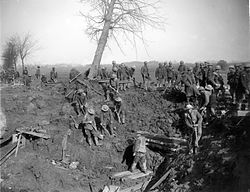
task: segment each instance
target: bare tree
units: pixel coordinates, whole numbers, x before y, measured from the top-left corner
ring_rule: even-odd
[[[120,49],[122,50],[118,40],[118,35],[122,35],[127,38],[130,42],[136,46],[136,38],[144,41],[143,34],[143,30],[146,26],[150,26],[154,28],[160,28],[164,25],[163,18],[157,13],[158,9],[157,5],[159,4],[159,0],[81,0],[81,2],[87,3],[88,1],[93,9],[88,14],[81,12],[81,15],[86,19],[87,23],[87,27],[86,32],[90,37],[98,42],[97,48],[95,52],[94,58],[91,67],[89,77],[92,78],[98,73],[102,56],[107,43],[110,38],[114,39]]]
[[[10,71],[15,72],[16,70],[17,61],[19,53],[18,43],[18,39],[17,36],[11,36],[6,42],[5,47],[4,45],[4,50],[2,55],[4,63],[3,64],[3,69],[6,71]]]
[[[32,40],[32,38],[31,34],[27,33],[22,39],[19,35],[18,38],[18,45],[19,55],[21,60],[22,66],[22,70],[24,70],[24,66],[25,64],[24,62],[26,58],[34,52],[37,48],[37,41]]]

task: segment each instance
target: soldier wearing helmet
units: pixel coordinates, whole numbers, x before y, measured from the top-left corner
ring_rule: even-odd
[[[235,101],[236,97],[236,89],[237,85],[235,77],[235,68],[232,64],[230,67],[229,65],[229,72],[227,74],[227,83],[230,87],[229,91],[232,98],[233,103],[235,103],[236,99]]]
[[[184,89],[186,94],[188,104],[190,102],[190,98],[193,97],[196,99],[198,95],[200,95],[199,91],[197,89],[195,80],[194,76],[192,72],[192,68],[191,67],[187,67],[186,69],[187,71],[184,75],[182,81],[184,85]]]
[[[180,64],[178,68],[179,73],[181,74],[186,72],[186,66],[184,65],[184,61],[180,61]]]
[[[89,107],[87,110],[87,112],[84,117],[82,123],[84,126],[84,130],[87,137],[87,141],[90,146],[92,145],[92,138],[93,138],[95,145],[99,146],[100,145],[98,138],[101,139],[102,139],[102,134],[101,136],[97,129],[95,119],[95,112],[93,108]]]
[[[193,148],[193,151],[194,155],[197,151],[197,147],[198,149],[199,145],[198,143],[201,137],[202,133],[202,125],[203,119],[201,115],[192,105],[188,104],[186,107],[187,110],[185,114],[185,121],[186,125],[190,130],[191,133],[190,138],[191,143],[192,147],[190,150]]]
[[[119,85],[119,81],[116,74],[114,73],[112,73],[110,79],[109,78],[109,83],[105,89],[104,88],[105,96],[106,100],[108,101],[110,100],[110,96],[113,97],[117,94],[118,94]]]
[[[52,71],[50,73],[50,78],[51,82],[56,83],[57,81],[57,76],[58,78],[57,73],[55,70],[55,67],[52,67]]]
[[[87,97],[87,95],[86,90],[80,89],[78,89],[75,93],[74,97],[73,95],[73,99],[75,102],[74,109],[78,116],[82,115],[80,114],[85,115],[86,111]]]
[[[121,98],[122,97],[116,97],[114,100],[115,112],[119,123],[125,124],[125,107],[123,102]]]
[[[120,82],[120,88],[121,90],[126,91],[127,86],[126,83],[121,83],[122,82],[126,81],[128,78],[128,76],[125,64],[123,63],[121,63],[117,72],[117,76]]]
[[[135,142],[133,148],[133,153],[134,159],[130,169],[131,172],[134,172],[137,164],[141,165],[140,166],[141,171],[144,173],[146,173],[147,168],[146,165],[146,151],[147,153],[146,147],[148,139],[145,138],[145,137],[138,134]]]
[[[149,69],[148,71],[147,61],[145,61],[143,66],[141,68],[141,73],[143,81],[144,89],[147,90],[148,90],[149,82],[150,78]]]
[[[156,68],[155,73],[155,77],[157,81],[157,87],[161,87],[163,85],[164,77],[164,69],[162,63],[159,63],[159,66]]]
[[[211,63],[207,63],[208,68],[207,69],[207,73],[206,77],[207,81],[206,84],[210,84],[211,85],[215,88],[216,86],[216,82],[215,84],[214,79],[215,73],[214,72],[213,65]]]
[[[236,65],[235,63],[235,77],[236,89],[235,93],[236,97],[236,103],[238,103],[238,109],[241,109],[241,105],[245,92],[245,90],[241,80],[243,71],[242,69],[242,65],[241,63],[237,63]]]
[[[241,75],[241,81],[244,88],[244,94],[245,92],[244,98],[246,98],[248,103],[248,107],[247,105],[246,110],[249,110],[250,108],[250,63],[247,63],[246,65],[245,63],[244,70]]]
[[[113,116],[111,111],[109,107],[107,106],[109,105],[103,105],[101,109],[100,119],[101,121],[101,125],[103,129],[107,134],[112,136],[114,135],[113,126]]]
[[[103,66],[101,69],[100,75],[101,79],[107,79],[108,77],[108,75],[107,68]]]
[[[202,73],[200,63],[196,62],[195,64],[195,68],[194,66],[193,71],[196,83],[197,86],[200,86],[202,79]]]
[[[217,93],[222,92],[222,96],[224,97],[225,93],[224,82],[221,72],[221,66],[219,65],[217,65],[215,69],[214,76],[214,81],[216,86],[214,87],[215,89],[215,93],[217,97],[218,95],[219,94]]]
[[[37,66],[36,73],[35,72],[35,77],[38,79],[40,79],[41,72],[40,71],[40,66]]]

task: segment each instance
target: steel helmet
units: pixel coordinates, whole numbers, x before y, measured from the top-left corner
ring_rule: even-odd
[[[214,68],[217,70],[221,70],[221,67],[222,66],[218,65]]]
[[[187,104],[186,108],[189,109],[193,109],[194,108],[191,104]]]
[[[116,97],[118,98],[115,98],[116,103],[117,102],[121,102],[122,101],[121,97]]]
[[[109,109],[108,105],[103,105],[101,109],[101,110],[105,112],[109,110]]]
[[[229,69],[234,69],[235,68],[232,64],[231,66],[230,64]]]
[[[113,79],[117,77],[116,74],[113,73],[111,76],[112,79],[113,77]]]
[[[205,88],[205,90],[211,91],[212,89],[213,91],[213,87],[211,85],[207,85]]]
[[[94,109],[92,108],[88,108],[87,112],[92,115],[96,114],[95,113]]]
[[[118,70],[117,66],[116,68],[115,66],[112,70],[115,72],[119,71]]]

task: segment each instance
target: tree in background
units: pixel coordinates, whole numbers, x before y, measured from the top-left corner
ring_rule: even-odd
[[[37,41],[34,41],[32,38],[31,34],[27,33],[22,39],[20,36],[17,37],[18,41],[18,47],[19,55],[21,60],[22,66],[22,70],[24,70],[25,63],[24,62],[27,57],[34,53],[37,49]]]
[[[220,65],[222,70],[227,70],[228,66],[228,64],[225,60],[221,60],[217,62],[217,65]]]
[[[160,1],[152,0],[148,1],[144,0],[81,0],[82,3],[89,3],[93,9],[87,13],[81,12],[81,15],[86,19],[87,23],[87,27],[86,32],[90,38],[97,41],[97,46],[89,74],[89,78],[94,78],[98,74],[100,66],[101,59],[105,48],[109,39],[113,38],[120,49],[122,51],[120,44],[118,41],[118,35],[122,35],[126,38],[136,47],[136,39],[141,39],[144,43],[143,31],[146,26],[150,26],[153,28],[161,28],[164,23],[162,17],[159,16],[157,6]]]
[[[14,75],[16,71],[17,66],[16,68],[19,52],[18,40],[17,36],[12,36],[7,40],[3,50],[3,55],[2,53],[3,61],[3,68],[8,75]]]

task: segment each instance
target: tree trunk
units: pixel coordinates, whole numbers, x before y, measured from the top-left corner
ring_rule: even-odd
[[[92,79],[96,76],[97,76],[99,71],[100,65],[100,64],[102,57],[107,41],[109,33],[111,22],[112,17],[113,13],[114,5],[116,1],[117,0],[111,0],[110,4],[109,5],[109,9],[107,15],[106,15],[104,24],[102,32],[99,40],[98,43],[97,50],[96,48],[95,55],[93,61],[91,65],[90,73],[89,74],[89,78]]]
[[[21,58],[22,66],[22,70],[21,74],[23,74],[24,68],[24,58]]]

